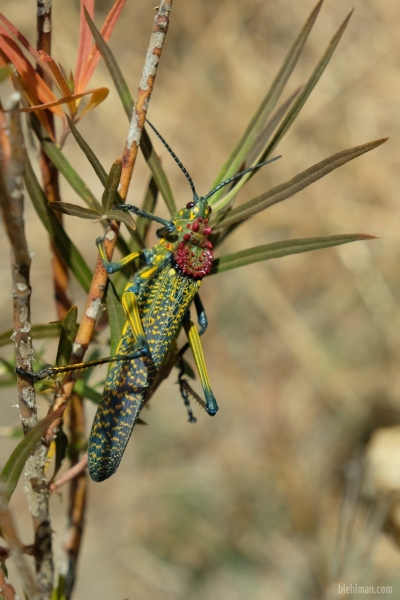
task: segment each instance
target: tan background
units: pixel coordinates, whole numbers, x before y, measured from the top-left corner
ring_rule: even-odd
[[[282,239],[353,232],[371,232],[381,239],[259,264],[205,280],[202,292],[210,323],[203,345],[220,411],[212,420],[196,406],[197,424],[189,426],[173,378],[162,386],[144,415],[149,427],[137,428],[118,473],[105,484],[91,484],[86,531],[75,598],[155,600],[174,599],[318,599],[338,590],[331,580],[341,502],[346,492],[357,491],[357,485],[346,485],[344,474],[355,471],[365,443],[376,426],[399,424],[400,382],[398,374],[400,271],[399,213],[400,3],[365,0],[358,5],[333,60],[279,150],[283,158],[257,175],[238,200],[246,200],[338,151],[381,137],[392,137],[386,145],[348,165],[240,228],[221,252]],[[195,1],[176,2],[149,112],[149,116],[187,167],[200,193],[207,192],[233,144],[237,141],[273,78],[289,46],[314,5],[310,0]],[[377,532],[368,539],[368,527],[377,523],[376,511],[361,503],[351,511],[354,530],[339,582],[363,585],[393,585],[393,598],[399,595],[399,554],[392,540]],[[137,86],[154,14],[151,0],[129,0],[110,44],[134,94]],[[107,169],[122,152],[128,123],[102,64],[92,83],[111,87],[110,98],[79,126]],[[33,322],[53,320],[47,238],[32,209],[27,206],[27,231],[32,252]],[[339,25],[354,5],[350,0],[332,0],[324,5],[286,96],[305,81]],[[67,69],[74,68],[78,25],[77,3],[54,2],[54,56]],[[67,228],[91,266],[95,261],[98,226],[67,217]],[[2,11],[34,41],[34,2],[2,0]],[[1,234],[1,329],[10,327],[11,305],[7,239]],[[162,147],[156,143],[179,205],[191,199],[187,182]],[[67,491],[52,499],[54,539],[62,563]],[[79,150],[69,141],[66,153],[97,195],[101,190]],[[2,391],[2,425],[15,425],[18,419],[13,390]],[[149,176],[141,158],[132,183],[129,201],[140,202]],[[23,493],[13,500],[24,542],[30,543],[31,532]],[[112,3],[100,2],[96,21],[99,26]],[[16,442],[2,441],[2,464]],[[74,282],[71,291],[81,311],[84,299]],[[64,184],[64,201],[74,200],[74,196]],[[54,349],[45,358],[54,360]]]

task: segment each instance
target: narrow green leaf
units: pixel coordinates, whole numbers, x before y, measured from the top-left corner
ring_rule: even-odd
[[[111,220],[116,220],[122,222],[133,231],[136,229],[136,224],[130,214],[121,210],[109,210],[107,213],[107,218]],[[143,247],[143,244],[141,244],[141,247]]]
[[[105,41],[96,27],[88,12],[84,9],[87,22],[97,46],[104,60],[129,121],[132,117],[132,108],[134,103],[128,87],[120,69],[108,45]],[[142,134],[140,147],[152,173],[162,196],[171,214],[176,213],[176,207],[171,189],[166,175],[161,165],[161,163],[152,146],[150,139],[144,128]]]
[[[67,118],[71,132],[80,147],[88,159],[96,174],[104,186],[105,186],[108,174],[86,141],[75,126],[71,119],[67,115]],[[138,250],[144,247],[144,243],[142,239],[135,230],[135,225],[131,226],[134,221],[128,221],[124,221],[129,228],[129,231],[134,241],[135,246]],[[118,235],[117,245],[122,254],[124,255],[128,254],[130,250],[122,236]],[[117,191],[115,197],[116,205],[124,202]]]
[[[233,209],[229,212],[224,220],[214,226],[216,230],[226,226],[230,226],[244,220],[257,213],[262,211],[271,206],[292,196],[342,165],[375,148],[379,146],[387,140],[387,138],[383,138],[339,152],[310,167],[293,178],[252,199],[240,206]]]
[[[93,387],[88,386],[83,379],[78,379],[75,384],[74,389],[76,393],[83,397],[90,400],[96,404],[100,404],[102,398],[102,394],[93,389]]]
[[[75,276],[86,292],[89,291],[92,276],[91,271],[80,253],[68,236],[56,217],[48,208],[47,200],[44,194],[33,170],[28,157],[26,156],[25,170],[24,179],[26,187],[36,211],[43,224],[60,253]]]
[[[140,147],[150,169],[159,190],[164,200],[171,215],[173,215],[177,211],[175,202],[171,188],[168,179],[159,159],[154,149],[145,127],[142,132]]]
[[[84,6],[84,12],[87,23],[92,34],[99,51],[103,58],[114,84],[128,118],[131,119],[132,113],[133,100],[128,87],[116,60],[115,59],[108,45],[103,38],[90,16],[86,8]]]
[[[158,192],[158,188],[154,179],[154,177],[151,177],[148,185],[142,205],[143,209],[150,213],[154,213],[157,201]],[[136,224],[138,231],[142,239],[146,240],[147,235],[150,225],[150,221],[138,216]]]
[[[8,66],[1,67],[0,70],[0,83],[2,82],[12,75],[14,70],[13,71],[13,67],[10,65],[6,65]]]
[[[51,598],[51,600],[66,600],[66,591],[65,593],[66,585],[66,580],[65,576],[61,575],[59,575],[57,587],[53,590]]]
[[[244,168],[250,167],[262,161],[263,151],[269,139],[274,131],[283,119],[295,100],[302,91],[303,87],[300,87],[287,99],[267,121],[265,126],[256,140],[252,149],[249,153],[244,164]]]
[[[289,50],[280,69],[271,86],[249,124],[242,137],[237,144],[214,182],[214,187],[219,183],[233,175],[237,172],[245,161],[248,154],[261,131],[267,119],[278,101],[287,82],[297,63],[309,34],[315,22],[322,4],[321,0],[312,11],[305,24]],[[221,190],[214,199],[214,204],[224,192]]]
[[[300,92],[301,88],[294,92],[294,93],[267,122],[265,127],[255,142],[253,147],[245,161],[244,167],[247,168],[263,162],[263,152],[268,140],[273,132],[281,121]],[[234,183],[228,192],[216,202],[213,198],[210,203],[214,211],[218,212],[230,205],[237,195],[240,190],[247,182],[251,178],[259,171],[257,169],[244,175]],[[221,214],[216,216],[221,220]]]
[[[324,54],[314,70],[306,84],[289,110],[269,143],[258,159],[263,162],[272,152],[284,136],[300,112],[306,101],[325,70],[342,36],[352,14],[352,10],[331,40]],[[239,190],[257,171],[255,171],[244,176],[217,205],[218,192],[212,201],[212,205],[214,209],[218,210],[226,206],[233,197],[237,194]]]
[[[102,210],[101,204],[99,203],[93,194],[68,161],[59,147],[48,138],[42,135],[37,119],[33,118],[31,120],[33,129],[45,153],[71,186],[77,193],[88,205],[90,207],[101,212]]]
[[[121,177],[122,169],[122,163],[121,159],[116,159],[113,164],[111,168],[105,184],[105,188],[102,197],[102,205],[106,213],[110,209],[119,201],[116,198],[117,192]]]
[[[114,287],[110,281],[107,290],[106,303],[110,327],[111,340],[110,343],[110,356],[115,355],[118,344],[121,338],[123,328],[126,322],[126,317],[122,305]]]
[[[0,479],[3,481],[5,488],[5,495],[9,501],[18,483],[19,478],[28,459],[40,442],[49,427],[57,418],[61,416],[66,406],[61,406],[41,421],[24,437],[11,454],[0,475]]]
[[[30,333],[31,333],[32,338],[36,339],[47,338],[59,338],[61,331],[62,326],[61,322],[53,322],[55,323],[32,325]],[[5,346],[14,342],[11,338],[14,332],[14,329],[9,329],[0,334],[0,347]]]
[[[80,206],[75,204],[62,202],[49,202],[48,205],[54,211],[69,215],[74,216],[85,219],[98,220],[101,218],[103,213],[93,209]]]
[[[60,338],[58,346],[56,361],[56,366],[64,366],[69,364],[73,344],[77,329],[77,320],[78,310],[76,306],[72,306],[67,313],[62,322],[62,326]]]
[[[75,125],[68,115],[66,115],[70,130],[75,139],[79,146],[86,156],[99,179],[104,186],[107,179],[107,173],[100,161],[95,154],[87,142],[80,133]]]
[[[14,380],[15,380],[15,363],[11,363],[3,358],[1,356],[0,358],[0,363],[8,373],[12,375]]]
[[[281,140],[292,124],[301,110],[312,91],[322,75],[328,64],[344,32],[351,17],[353,11],[351,11],[333,37],[321,59],[317,65],[303,89],[291,108],[262,155],[261,160],[270,155],[273,150]]]
[[[219,273],[225,271],[248,265],[257,262],[287,256],[294,254],[316,250],[362,240],[376,239],[375,237],[367,234],[343,234],[343,235],[298,239],[276,242],[255,247],[242,251],[223,256],[214,260],[211,274]]]

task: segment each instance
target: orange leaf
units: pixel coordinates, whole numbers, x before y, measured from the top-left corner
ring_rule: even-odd
[[[53,77],[59,88],[61,92],[66,96],[71,94],[69,86],[59,68],[52,57],[44,50],[39,50],[40,58],[40,63],[44,62],[48,64],[51,70]]]
[[[88,105],[80,116],[79,119],[87,112],[102,102],[107,96],[109,92],[108,88],[96,88],[98,89],[93,89],[77,94],[73,94],[62,98],[50,103],[33,106],[26,108],[22,108],[21,111],[29,113],[53,108],[65,104],[69,105],[73,103],[75,112],[76,114],[76,109],[79,104],[80,103],[75,101],[87,95],[92,95]]]
[[[61,92],[64,96],[64,98],[72,95],[70,89],[66,80],[63,74],[54,60],[48,53],[43,50],[39,51],[41,63],[46,62],[50,68],[53,76],[53,78]],[[76,103],[70,102],[68,106],[71,116],[74,117],[76,113]],[[57,106],[57,104],[53,104],[53,106]]]
[[[96,67],[101,55],[96,45],[94,45],[87,56],[86,63],[81,68],[79,74],[79,79],[76,75],[75,79],[76,87],[79,89],[85,89]],[[108,41],[117,22],[126,1],[127,0],[116,0],[113,6],[107,16],[103,26],[100,31],[105,41]],[[82,0],[81,8],[84,12],[84,3]],[[85,22],[87,21],[81,11],[81,19],[84,18]],[[90,15],[93,19],[93,15],[88,11]]]
[[[82,119],[84,115],[85,115],[91,110],[97,107],[100,103],[104,101],[107,96],[109,92],[108,88],[98,88],[95,90],[90,90],[93,92],[91,97],[87,105],[79,116],[78,120]],[[85,92],[88,93],[90,92]]]
[[[56,98],[54,94],[33,67],[17,45],[9,36],[7,33],[3,33],[4,29],[0,27],[0,48],[9,60],[14,66],[27,87],[23,87],[25,92],[28,87],[32,94],[36,95],[40,102],[45,103],[53,102]],[[63,116],[62,109],[54,111],[59,117]]]
[[[22,34],[1,12],[0,14],[0,21],[2,21],[7,28],[18,41],[31,55],[37,63],[40,61],[40,56],[38,52]],[[51,71],[47,69],[47,65],[45,65],[44,69],[47,70],[48,74],[51,75]],[[5,29],[1,28],[1,31],[7,33]]]
[[[84,14],[84,6],[92,18],[94,17],[94,0],[81,0],[80,7],[80,28],[77,61],[75,69],[75,92],[79,89],[84,89],[84,86],[80,85],[90,51],[93,44],[92,39],[92,35],[86,21]]]

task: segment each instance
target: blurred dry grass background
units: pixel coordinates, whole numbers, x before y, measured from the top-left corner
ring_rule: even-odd
[[[392,537],[379,533],[381,512],[365,502],[351,504],[358,487],[358,468],[365,445],[376,428],[400,423],[399,332],[400,264],[399,218],[400,98],[399,2],[365,0],[359,3],[332,61],[278,152],[284,157],[258,174],[238,200],[246,200],[340,150],[390,135],[388,144],[329,175],[297,196],[268,210],[240,228],[222,250],[226,252],[286,238],[356,232],[374,233],[381,239],[259,264],[204,280],[201,294],[211,323],[203,342],[213,388],[221,409],[212,421],[197,407],[198,424],[189,426],[173,378],[162,386],[143,415],[149,426],[136,429],[118,473],[106,483],[91,485],[85,538],[75,598],[155,600],[174,599],[267,600],[337,598],[337,587],[332,580],[332,566],[338,557],[337,536],[343,498],[350,499],[344,514],[354,526],[352,536],[345,540],[346,555],[337,581],[371,585],[392,585],[394,598],[400,589],[400,555]],[[176,2],[150,108],[149,115],[192,175],[200,194],[208,191],[227,154],[243,131],[293,40],[314,5],[314,0],[249,0],[205,1]],[[129,0],[110,44],[134,93],[137,85],[151,28],[153,4],[147,0]],[[121,154],[128,125],[103,65],[93,82],[111,86],[110,97],[79,127],[107,167]],[[33,322],[49,322],[52,291],[47,238],[31,208],[27,208],[27,230],[33,257]],[[353,7],[352,0],[330,0],[323,8],[286,96],[304,82],[338,26]],[[68,69],[75,65],[79,2],[54,3],[54,56]],[[95,264],[97,227],[66,217],[67,229],[91,264]],[[33,40],[34,8],[32,2],[3,0],[2,11]],[[11,306],[7,240],[1,235],[1,328],[10,328]],[[189,199],[188,184],[164,149],[156,142],[179,206]],[[67,144],[67,154],[99,196],[102,191],[73,141]],[[134,176],[128,201],[137,203],[142,197],[149,176],[142,158]],[[62,548],[66,504],[53,497],[55,545]],[[2,391],[2,426],[18,421],[13,390]],[[31,532],[22,492],[13,501],[25,543],[30,543]],[[98,2],[98,24],[111,5],[111,1]],[[2,440],[2,464],[15,443]],[[84,300],[74,283],[72,290],[80,309]],[[64,185],[64,201],[75,199]],[[54,360],[51,348],[45,359]],[[94,409],[88,405],[89,423]]]

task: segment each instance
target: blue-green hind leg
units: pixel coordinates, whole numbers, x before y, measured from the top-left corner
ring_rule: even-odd
[[[196,420],[191,407],[188,389],[190,389],[192,394],[194,394],[189,385],[186,379],[184,379],[185,371],[185,367],[183,358],[183,354],[190,348],[188,341],[181,349],[178,354],[178,367],[179,365],[178,383],[180,388],[180,392],[185,404],[190,422],[195,424]],[[194,300],[197,316],[199,328],[198,334],[200,336],[206,331],[208,324],[207,316],[199,294],[196,294]]]
[[[187,335],[189,344],[192,351],[201,382],[206,402],[206,411],[212,416],[214,416],[218,410],[218,406],[216,400],[212,391],[206,366],[202,347],[200,339],[200,335],[190,317],[190,313],[188,310],[183,320],[183,326]],[[186,405],[187,396],[187,392],[182,384],[182,375],[179,380],[181,393]]]

